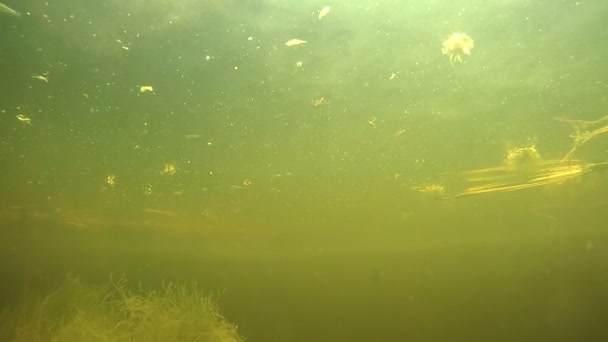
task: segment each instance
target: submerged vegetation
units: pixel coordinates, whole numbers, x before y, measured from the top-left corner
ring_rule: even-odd
[[[24,296],[17,308],[10,312],[4,312],[1,316],[1,340],[24,341],[187,341],[232,342],[244,341],[237,333],[236,326],[228,322],[219,312],[217,304],[212,297],[206,294],[194,284],[167,283],[159,290],[129,290],[123,278],[116,282],[96,286],[87,284],[72,276],[67,276],[59,288],[43,296],[28,294]]]

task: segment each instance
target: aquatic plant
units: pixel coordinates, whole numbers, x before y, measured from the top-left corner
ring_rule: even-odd
[[[236,326],[230,323],[221,315],[216,301],[209,295],[205,293],[194,283],[167,283],[159,290],[141,290],[133,291],[128,289],[124,278],[99,286],[86,284],[74,276],[67,276],[59,288],[45,296],[27,295],[18,307],[9,313],[1,315],[4,319],[0,331],[2,340],[10,340],[18,342],[55,341],[184,341],[233,342],[244,341],[237,333]]]

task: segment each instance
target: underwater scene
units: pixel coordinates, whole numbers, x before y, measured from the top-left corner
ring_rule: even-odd
[[[0,0],[0,341],[261,341],[265,342],[462,341],[608,341],[608,30],[608,1],[463,0],[305,1],[271,0],[115,0],[81,1]]]

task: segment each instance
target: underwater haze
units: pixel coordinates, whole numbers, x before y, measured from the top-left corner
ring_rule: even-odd
[[[75,1],[3,0],[0,15],[0,259],[0,303],[5,313],[15,309],[19,294],[56,288],[68,273],[93,284],[108,284],[114,275],[124,275],[132,289],[161,290],[166,282],[195,283],[218,297],[219,310],[246,341],[600,341],[608,339],[608,248],[608,147],[608,1],[488,1],[385,1],[189,0]]]

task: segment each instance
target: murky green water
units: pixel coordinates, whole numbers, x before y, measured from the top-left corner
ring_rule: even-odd
[[[43,290],[55,285],[69,272],[94,283],[107,282],[111,274],[124,274],[134,284],[153,289],[165,281],[195,281],[208,290],[221,292],[221,311],[248,341],[595,341],[608,337],[603,325],[608,315],[606,263],[607,172],[593,165],[608,161],[607,127],[608,53],[608,5],[601,1],[542,2],[506,0],[488,2],[410,1],[334,3],[257,0],[54,2],[5,0],[5,4],[21,13],[20,18],[0,12],[0,209],[3,307],[11,308],[14,296],[26,287]],[[442,44],[454,33],[465,33],[475,42],[469,54],[457,49],[463,63],[442,54]],[[514,178],[507,156],[521,147],[535,150],[534,168]],[[325,5],[331,9],[321,20],[317,15]],[[575,146],[576,150],[566,162],[561,160]],[[287,47],[291,39],[307,42]],[[518,191],[494,191],[501,187]]]

